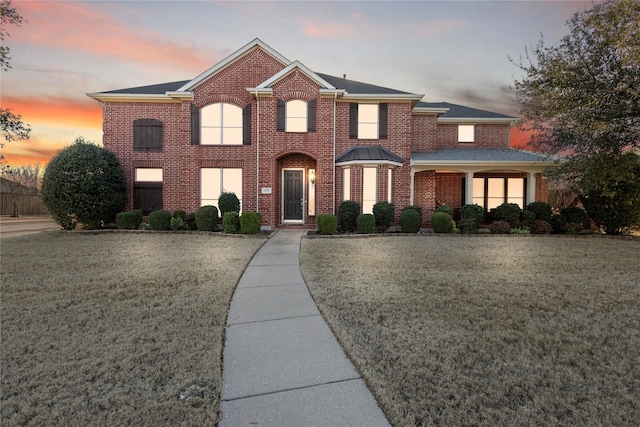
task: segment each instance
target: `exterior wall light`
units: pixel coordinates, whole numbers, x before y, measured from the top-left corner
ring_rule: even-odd
[[[309,180],[311,184],[314,184],[316,180],[316,176],[315,169],[310,169],[309,172]]]

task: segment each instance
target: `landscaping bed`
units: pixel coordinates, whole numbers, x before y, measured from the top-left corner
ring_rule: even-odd
[[[366,380],[393,425],[637,425],[640,420],[640,352],[640,242],[636,239],[575,238],[548,236],[543,238],[443,236],[394,236],[364,239],[303,239],[301,255],[302,270],[313,297],[344,348]]]

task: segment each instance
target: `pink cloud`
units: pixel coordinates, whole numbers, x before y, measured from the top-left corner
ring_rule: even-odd
[[[419,30],[417,31],[417,35],[421,37],[430,38],[438,36],[448,32],[458,27],[462,27],[465,23],[461,21],[436,21],[432,22],[428,21],[422,23]]]
[[[312,37],[336,39],[340,37],[344,37],[348,38],[352,36],[355,30],[351,25],[335,23],[325,24],[320,24],[312,21],[308,21],[303,28],[304,33]]]
[[[211,61],[208,53],[164,38],[162,35],[144,30],[140,30],[117,21],[114,17],[92,8],[88,5],[72,2],[21,2],[18,6],[19,12],[28,20],[19,31],[15,31],[15,40],[53,48],[73,49],[103,57],[120,59],[148,64],[163,64],[170,63],[190,69],[199,70],[207,68]]]

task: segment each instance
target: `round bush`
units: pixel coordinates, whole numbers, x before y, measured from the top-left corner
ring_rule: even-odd
[[[110,151],[86,141],[78,137],[72,145],[64,149],[50,161],[44,173],[41,192],[43,203],[58,225],[64,229],[73,229],[79,224],[89,229],[100,228],[115,218],[116,214],[122,212],[127,200],[127,183],[119,162],[115,155]]]
[[[461,226],[464,232],[468,234],[477,232],[482,221],[484,217],[484,210],[482,206],[475,204],[469,204],[461,207],[460,211],[461,217]]]
[[[116,215],[116,222],[118,229],[137,229],[142,221],[140,216],[135,212],[121,212]]]
[[[218,223],[218,209],[214,206],[210,205],[206,205],[197,209],[195,213],[195,220],[196,226],[198,230],[205,231],[215,231]]]
[[[431,220],[432,227],[434,232],[439,233],[451,233],[455,232],[455,223],[450,215],[443,211],[433,213]]]
[[[369,234],[375,232],[375,216],[372,214],[362,214],[357,217],[357,229],[358,233]]]
[[[152,230],[167,230],[171,229],[171,222],[172,216],[170,212],[165,210],[159,210],[149,213],[149,225]]]
[[[401,231],[405,233],[416,233],[420,230],[421,216],[417,210],[409,208],[410,209],[404,208],[400,215],[400,223]]]
[[[520,207],[516,204],[512,203],[503,203],[496,208],[496,218],[500,221],[505,221],[509,223],[512,227],[516,226],[520,218],[522,211]]]
[[[572,223],[583,224],[586,216],[586,212],[582,209],[578,207],[567,207],[560,211],[561,215],[565,218],[567,223]]]
[[[346,233],[350,233],[356,231],[357,227],[357,218],[360,213],[360,205],[354,201],[349,200],[341,203],[338,209],[338,221],[340,226],[341,232]]]
[[[259,233],[262,222],[262,218],[260,213],[251,211],[246,211],[241,214],[239,218],[240,226],[240,230],[242,234],[254,234]]]
[[[511,224],[506,221],[499,220],[494,222],[489,225],[489,229],[492,234],[508,234],[511,228]]]
[[[379,202],[374,204],[372,212],[375,218],[375,225],[378,232],[384,232],[388,230],[393,220],[394,214],[394,207],[392,203],[386,202]]]
[[[453,217],[455,212],[454,208],[451,207],[447,205],[442,204],[442,205],[437,206],[435,212],[437,213],[442,212],[447,213],[452,219]]]
[[[186,211],[182,210],[175,210],[173,213],[173,218],[179,218],[183,220],[185,220],[184,219],[186,215]]]
[[[422,209],[420,206],[410,205],[403,208],[403,211],[408,209],[412,209],[418,212],[420,216],[420,222],[422,222]]]
[[[237,233],[240,229],[240,217],[238,212],[232,211],[230,212],[226,212],[223,217],[223,229],[224,233]]]
[[[317,228],[319,234],[328,235],[336,234],[337,230],[337,218],[334,214],[322,213],[317,215]]]
[[[235,193],[231,192],[223,192],[220,196],[218,200],[218,205],[221,217],[224,217],[224,214],[228,212],[235,212],[240,213],[240,202],[238,198]]]
[[[553,229],[552,225],[548,222],[543,220],[536,220],[532,225],[530,230],[532,234],[548,234],[552,233]]]
[[[550,204],[543,202],[532,202],[526,206],[526,211],[535,213],[535,219],[544,221],[549,222],[551,221],[552,212],[552,208]]]

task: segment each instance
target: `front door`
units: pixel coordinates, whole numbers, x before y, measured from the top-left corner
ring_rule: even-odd
[[[283,192],[284,190],[283,203],[284,221],[303,221],[303,208],[304,204],[303,193],[303,179],[304,171],[302,170],[285,169],[283,175]]]

